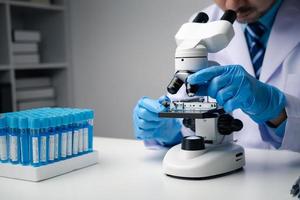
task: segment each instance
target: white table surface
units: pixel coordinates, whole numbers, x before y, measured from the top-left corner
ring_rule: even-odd
[[[246,165],[243,170],[229,175],[207,180],[186,180],[173,178],[163,174],[161,164],[166,150],[146,150],[141,142],[132,140],[101,138],[95,138],[94,142],[94,146],[99,152],[99,164],[37,183],[4,178],[0,177],[0,200],[38,199],[45,200],[68,199],[80,200],[95,199],[99,200],[112,199],[120,200],[125,199],[136,199],[140,200],[149,199],[179,199],[184,200],[203,199],[207,200],[212,199],[219,199],[255,200],[264,199],[280,200],[297,199],[291,197],[289,193],[292,185],[298,176],[300,176],[300,154],[294,152],[265,150],[245,149]]]

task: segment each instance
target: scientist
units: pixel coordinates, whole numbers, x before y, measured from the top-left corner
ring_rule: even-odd
[[[235,36],[226,49],[214,54],[209,54],[209,60],[217,61],[222,66],[214,66],[200,70],[188,77],[187,82],[194,85],[198,85],[202,89],[198,95],[206,94],[217,100],[218,104],[224,107],[225,111],[232,112],[235,117],[242,120],[244,124],[243,130],[235,134],[235,138],[244,147],[285,149],[293,151],[300,152],[300,24],[300,0],[214,0],[216,5],[211,6],[205,10],[212,21],[220,19],[224,10],[230,9],[237,12],[237,23],[234,23]],[[141,98],[134,109],[133,118],[136,138],[143,140],[147,146],[171,146],[179,143],[183,136],[193,134],[190,129],[183,126],[180,120],[174,119],[159,118],[157,113],[165,109],[160,103],[166,96],[156,100],[145,97]],[[178,95],[183,95],[182,87]]]

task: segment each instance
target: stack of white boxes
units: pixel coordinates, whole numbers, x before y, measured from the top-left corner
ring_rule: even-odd
[[[55,90],[52,84],[51,76],[47,76],[45,77],[24,77],[16,79],[16,94],[17,106],[18,110],[22,110],[26,109],[42,107],[51,107],[56,106],[55,99]],[[27,30],[13,30],[13,44],[12,42],[13,59],[15,66],[18,67],[24,65],[28,66],[30,65],[39,64],[40,62],[39,44],[41,41],[41,35],[39,31]]]
[[[39,31],[18,30],[14,30],[12,36],[13,34],[12,52],[13,50],[13,60],[15,65],[19,65],[36,64],[40,63],[40,56],[39,51],[38,44],[41,40],[41,35]]]
[[[29,77],[27,78],[17,78],[16,81],[16,92],[17,106],[18,110],[22,110],[41,107],[52,107],[56,106],[55,95],[55,91],[54,87],[52,83],[51,77]]]

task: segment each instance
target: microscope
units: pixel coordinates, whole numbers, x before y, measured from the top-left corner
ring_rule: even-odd
[[[245,160],[244,149],[233,140],[232,132],[241,130],[243,126],[241,121],[233,118],[230,114],[225,113],[224,109],[218,105],[216,101],[206,96],[195,96],[199,88],[194,85],[190,85],[185,81],[189,75],[209,66],[216,65],[214,61],[208,61],[208,53],[215,53],[225,48],[234,36],[233,24],[236,18],[236,13],[231,10],[227,10],[223,15],[219,21],[208,22],[209,18],[206,13],[200,12],[192,22],[183,24],[175,36],[177,46],[175,56],[175,68],[176,72],[167,89],[170,94],[176,94],[183,85],[185,85],[186,93],[189,98],[163,103],[167,110],[159,113],[159,117],[166,118],[183,118],[183,124],[195,132],[195,135],[184,137],[181,143],[171,148],[166,154],[163,161],[163,170],[165,174],[176,177],[185,178],[209,178],[214,177],[232,172],[242,168],[245,164]]]

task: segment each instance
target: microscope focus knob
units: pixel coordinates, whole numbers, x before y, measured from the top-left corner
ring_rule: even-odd
[[[192,151],[201,150],[205,149],[204,139],[203,137],[194,135],[195,136],[188,136],[183,138],[181,146],[181,149],[184,150]]]
[[[241,120],[238,119],[234,119],[231,115],[227,114],[224,114],[219,116],[217,124],[218,130],[219,133],[223,135],[229,135],[233,132],[235,131],[239,131],[243,128],[243,124]]]

